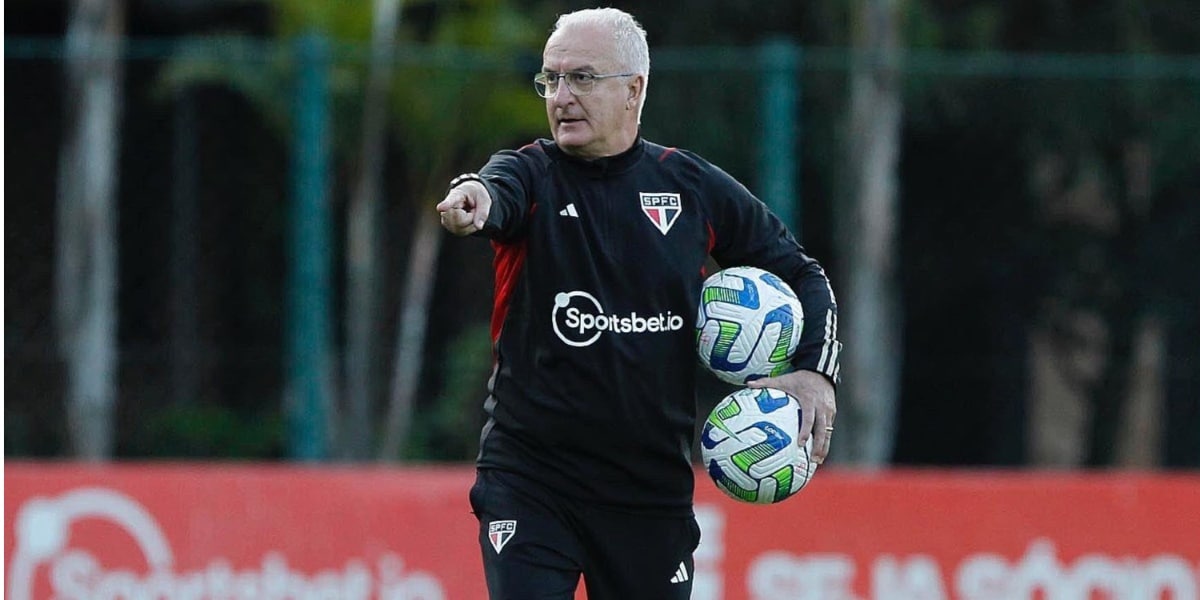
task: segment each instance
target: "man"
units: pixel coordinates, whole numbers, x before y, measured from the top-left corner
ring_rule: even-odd
[[[535,76],[536,89],[544,97],[552,138],[494,155],[480,173],[458,176],[438,208],[443,226],[454,235],[481,235],[494,241],[496,286],[492,327],[495,361],[471,502],[479,523],[487,585],[492,599],[571,599],[582,574],[590,600],[688,599],[699,532],[692,511],[694,480],[690,457],[695,421],[695,310],[709,255],[722,266],[751,265],[769,270],[791,283],[804,305],[806,319],[794,373],[750,384],[780,388],[799,399],[803,412],[801,443],[812,433],[814,461],[826,457],[835,411],[834,386],[837,373],[836,307],[826,276],[767,207],[728,175],[690,152],[660,146],[639,138],[639,122],[648,84],[649,56],[644,29],[627,13],[610,8],[584,10],[560,17],[544,48],[542,71]],[[617,326],[623,320],[646,323],[645,328]]]

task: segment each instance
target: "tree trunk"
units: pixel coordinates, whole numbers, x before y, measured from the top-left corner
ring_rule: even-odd
[[[392,74],[390,58],[399,19],[401,0],[375,0],[372,39],[372,60],[364,100],[361,155],[355,191],[348,208],[347,259],[348,294],[345,324],[347,338],[344,371],[347,406],[336,453],[345,459],[368,459],[374,438],[371,426],[371,397],[375,386],[377,346],[375,341],[379,322],[379,199],[384,162],[389,90]]]
[[[879,466],[890,462],[894,443],[901,365],[901,330],[897,273],[897,227],[899,219],[896,172],[902,112],[900,62],[902,55],[900,40],[899,0],[860,0],[856,6],[855,46],[859,58],[851,72],[849,119],[845,164],[849,165],[846,206],[838,217],[838,249],[848,281],[841,305],[843,329],[848,351],[843,356],[844,382],[840,390],[839,439],[835,446],[835,459],[860,465]]]
[[[123,27],[122,7],[118,0],[74,0],[71,4],[66,40],[65,77],[66,81],[65,134],[58,172],[58,232],[56,276],[56,314],[59,349],[66,365],[66,407],[70,445],[75,456],[88,460],[102,460],[112,457],[117,358],[116,327],[117,246],[115,238],[117,214],[114,197],[118,153],[118,124],[121,102],[120,84],[122,76],[118,53]]]
[[[424,344],[434,278],[436,274],[442,236],[437,214],[431,206],[421,206],[414,238],[402,296],[391,387],[390,402],[379,458],[383,461],[396,461],[407,445],[424,354]]]

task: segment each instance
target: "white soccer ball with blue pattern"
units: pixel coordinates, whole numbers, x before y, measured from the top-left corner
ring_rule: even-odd
[[[801,303],[789,285],[777,276],[759,268],[741,266],[724,269],[707,278],[702,287],[696,324],[697,348],[700,362],[723,381],[740,385],[755,379],[780,375],[793,370],[791,362],[799,343],[803,326],[803,311]]]
[[[728,496],[742,502],[760,504],[778,503],[794,495],[806,486],[815,472],[816,464],[810,460],[812,437],[803,445],[796,443],[801,421],[801,407],[796,399],[785,392],[771,388],[745,388],[723,398],[711,411],[701,431],[700,448],[704,466],[717,487]]]

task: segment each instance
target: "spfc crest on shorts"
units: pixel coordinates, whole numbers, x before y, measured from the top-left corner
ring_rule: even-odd
[[[670,229],[678,219],[682,211],[681,196],[677,193],[651,193],[639,192],[642,211],[647,217],[662,234],[666,235]]]
[[[515,534],[516,522],[515,520],[490,521],[488,537],[496,552],[500,553],[502,549]]]

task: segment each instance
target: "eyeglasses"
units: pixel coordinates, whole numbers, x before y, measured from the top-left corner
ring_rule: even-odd
[[[625,77],[637,75],[634,73],[624,73],[600,75],[584,72],[547,72],[543,71],[536,74],[533,79],[537,93],[544,98],[551,98],[557,94],[559,81],[565,81],[570,92],[577,96],[585,96],[593,92],[598,80],[616,77]]]

